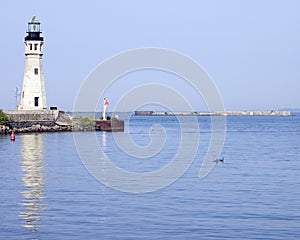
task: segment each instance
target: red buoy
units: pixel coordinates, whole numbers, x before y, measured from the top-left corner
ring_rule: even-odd
[[[15,135],[13,131],[12,131],[10,136],[10,140],[13,141],[15,141]]]

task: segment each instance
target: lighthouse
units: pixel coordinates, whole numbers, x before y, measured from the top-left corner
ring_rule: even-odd
[[[44,39],[41,35],[40,22],[34,16],[28,24],[27,34],[25,38],[25,67],[24,72],[23,85],[21,95],[21,102],[19,106],[18,105],[18,110],[40,110],[47,109],[45,85],[44,81],[42,61],[43,51],[43,47]]]

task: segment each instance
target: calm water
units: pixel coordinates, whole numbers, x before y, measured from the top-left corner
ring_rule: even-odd
[[[199,118],[201,140],[196,158],[186,173],[172,185],[154,192],[141,194],[124,193],[107,187],[100,183],[89,174],[79,158],[75,147],[72,133],[32,134],[16,135],[16,142],[9,142],[9,136],[0,136],[0,239],[218,239],[300,239],[300,115],[292,117],[227,117],[227,135],[222,154],[226,163],[218,163],[211,173],[206,178],[201,180],[197,177],[209,142],[210,132],[210,119],[205,117]],[[132,137],[138,144],[145,145],[149,143],[148,131],[152,124],[163,124],[168,136],[165,146],[160,153],[147,160],[136,159],[119,151],[111,133],[96,132],[99,144],[116,165],[129,171],[142,172],[155,171],[169,162],[178,148],[179,130],[180,126],[174,117],[131,117],[128,129],[132,133]]]

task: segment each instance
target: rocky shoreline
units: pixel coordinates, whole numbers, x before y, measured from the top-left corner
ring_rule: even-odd
[[[28,127],[12,128],[11,128],[8,126],[0,126],[0,134],[9,134],[12,132],[17,133],[15,134],[24,133],[34,133],[51,132],[68,132],[73,131],[73,130],[72,126],[58,126],[58,125],[47,127],[49,126],[42,126],[38,124]]]
[[[104,120],[96,119],[93,117],[72,117],[64,112],[62,111],[28,111],[24,112],[14,111],[6,112],[10,119],[6,125],[0,125],[0,134],[11,134],[12,131],[17,134],[24,133],[32,133],[55,132],[61,132],[84,131],[124,131],[124,121],[113,119],[115,120]]]

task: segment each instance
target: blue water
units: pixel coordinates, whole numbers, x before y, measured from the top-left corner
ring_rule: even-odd
[[[126,193],[109,188],[93,178],[81,162],[75,147],[72,133],[27,134],[17,135],[15,142],[9,142],[9,136],[0,136],[0,239],[219,239],[300,239],[300,114],[292,117],[228,117],[226,139],[222,153],[226,162],[217,164],[211,173],[204,179],[198,179],[199,170],[207,150],[210,137],[210,117],[199,117],[200,131],[200,145],[195,159],[185,174],[171,185],[153,192],[140,194]],[[175,117],[138,117],[132,116],[127,129],[138,144],[145,145],[149,144],[149,128],[154,124],[163,124],[168,136],[164,147],[160,153],[144,161],[119,152],[112,133],[96,132],[99,144],[118,167],[128,170],[142,173],[159,169],[167,164],[178,147],[179,131],[180,125]]]

